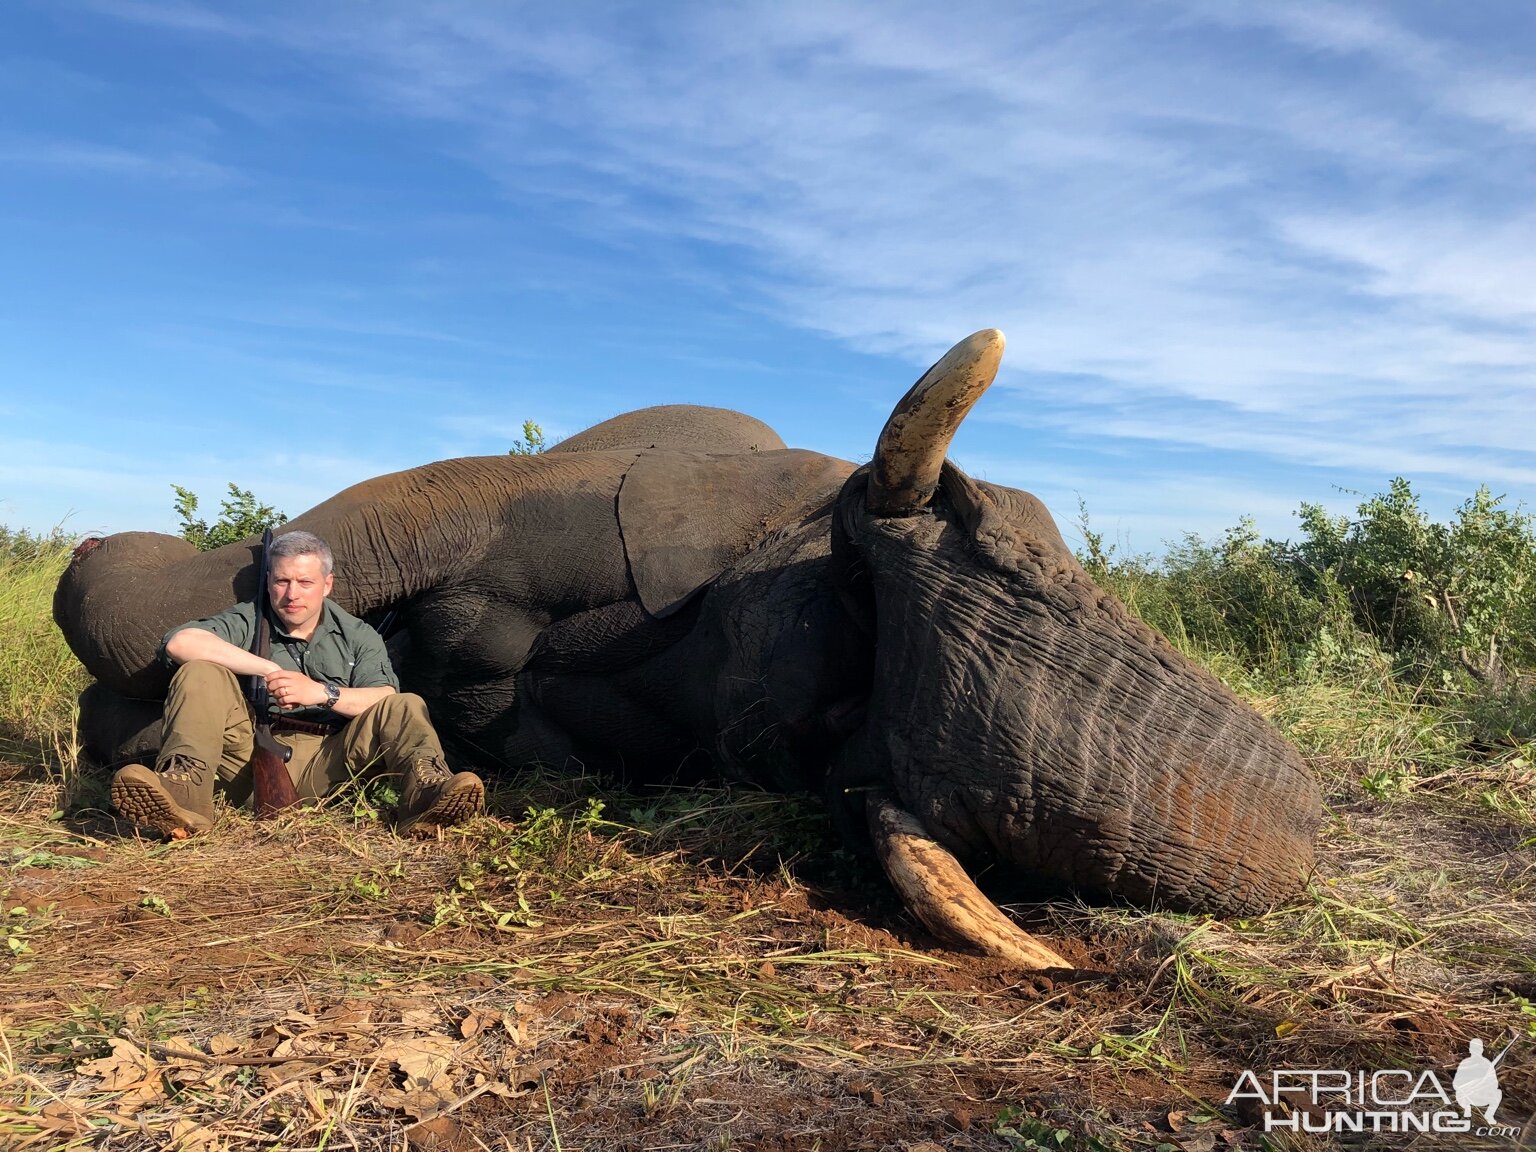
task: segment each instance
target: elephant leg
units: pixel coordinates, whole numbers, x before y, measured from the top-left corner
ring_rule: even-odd
[[[163,701],[132,698],[121,694],[97,681],[87,687],[79,696],[79,737],[86,756],[98,766],[114,769],[130,762],[154,763],[161,743]]]

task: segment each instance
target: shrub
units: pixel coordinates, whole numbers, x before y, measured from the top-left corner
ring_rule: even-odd
[[[542,453],[549,447],[544,432],[539,424],[531,420],[524,420],[522,427],[523,435],[521,439],[513,442],[507,453],[513,455],[534,455]]]
[[[1301,568],[1316,579],[1330,578],[1346,589],[1356,622],[1422,676],[1433,676],[1441,688],[1453,688],[1467,676],[1495,692],[1509,688],[1519,670],[1536,664],[1536,535],[1531,514],[1501,507],[1503,500],[1482,487],[1456,510],[1453,520],[1445,525],[1428,520],[1408,482],[1398,477],[1387,491],[1360,504],[1357,519],[1330,518],[1316,505],[1303,505],[1300,514],[1304,537],[1294,552]]]
[[[211,526],[204,520],[196,517],[200,499],[190,490],[179,485],[172,485],[177,497],[174,508],[181,518],[180,535],[201,550],[209,550],[240,541],[287,521],[287,515],[267,504],[259,504],[251,492],[229,483],[229,499],[222,501],[220,518]]]
[[[1523,738],[1536,731],[1536,536],[1531,515],[1480,488],[1445,524],[1429,520],[1407,480],[1400,479],[1359,505],[1355,517],[1330,517],[1317,505],[1302,504],[1298,541],[1261,540],[1248,519],[1212,542],[1190,534],[1161,557],[1121,556],[1091,529],[1080,504],[1081,560],[1091,574],[1183,650],[1249,696],[1272,696],[1277,720],[1306,745],[1340,747],[1339,723],[1359,729],[1347,744],[1437,760],[1444,757],[1451,731],[1481,744]],[[1329,732],[1321,742],[1306,737],[1313,730]]]

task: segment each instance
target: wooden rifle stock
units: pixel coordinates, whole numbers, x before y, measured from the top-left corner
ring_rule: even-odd
[[[291,756],[291,749],[277,741],[271,732],[270,699],[265,677],[252,676],[251,686],[254,732],[254,755],[252,763],[252,806],[257,819],[268,819],[280,810],[298,804],[298,796],[286,764]],[[272,533],[268,528],[263,536],[256,594],[256,624],[253,651],[263,659],[270,659],[270,630],[267,612],[269,555]]]

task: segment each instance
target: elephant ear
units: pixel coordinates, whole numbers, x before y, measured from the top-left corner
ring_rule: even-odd
[[[797,450],[719,454],[655,450],[641,454],[625,475],[618,497],[619,523],[630,574],[644,608],[654,617],[663,618],[681,609],[690,598],[771,535],[829,504],[853,469],[851,464],[815,453]]]

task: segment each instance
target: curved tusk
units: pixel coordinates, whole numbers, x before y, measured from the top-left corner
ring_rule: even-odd
[[[872,514],[884,517],[905,516],[927,506],[933,497],[948,447],[966,414],[995,379],[1004,349],[1004,335],[994,328],[978,331],[954,346],[924,374],[895,407],[877,441],[868,488],[867,507]]]
[[[867,806],[868,822],[883,869],[906,905],[926,927],[942,939],[967,946],[1031,969],[1072,968],[1072,964],[1009,920],[974,884],[954,856],[932,839],[915,816],[898,806],[887,792],[869,793]]]

